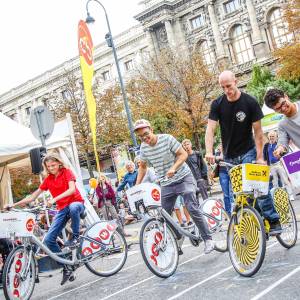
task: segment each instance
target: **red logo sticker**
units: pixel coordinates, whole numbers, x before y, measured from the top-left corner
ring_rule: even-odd
[[[22,263],[20,259],[19,259],[16,261],[15,268],[16,273],[19,273],[20,272],[22,267]]]
[[[13,294],[15,298],[19,298],[20,296],[19,291],[15,289],[13,292]]]
[[[16,275],[15,274],[13,284],[15,289],[17,289],[18,288],[20,283],[19,277],[20,276]]]
[[[33,231],[34,225],[34,220],[33,219],[29,219],[26,223],[26,228],[29,232]]]
[[[106,229],[102,229],[99,234],[99,237],[103,240],[107,240],[109,238],[110,234],[108,230]]]
[[[92,254],[92,252],[93,252],[91,248],[87,247],[86,247],[82,250],[82,254],[85,256]]]
[[[114,231],[116,227],[116,225],[114,224],[107,224],[107,229],[110,231]]]
[[[153,189],[151,193],[151,195],[153,199],[153,200],[158,201],[160,200],[160,193],[158,189]]]
[[[99,249],[101,246],[102,245],[92,242],[90,244],[91,248],[93,248],[95,250]],[[99,237],[95,237],[94,239],[100,242],[101,242],[101,239]]]

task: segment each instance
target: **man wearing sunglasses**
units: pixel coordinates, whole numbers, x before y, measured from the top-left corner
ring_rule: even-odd
[[[135,122],[134,129],[137,135],[142,140],[140,151],[140,162],[136,184],[141,183],[147,171],[147,165],[154,167],[158,179],[161,185],[161,197],[162,207],[171,215],[175,205],[177,197],[180,195],[183,197],[185,205],[198,229],[205,244],[204,252],[207,254],[214,250],[214,246],[207,224],[200,211],[198,201],[196,197],[196,183],[189,167],[185,162],[188,155],[181,145],[172,135],[166,134],[154,134],[150,124],[147,120],[142,119]],[[178,239],[182,242],[180,234],[176,233]],[[181,246],[179,244],[179,250],[182,254]]]
[[[300,106],[300,101],[292,103],[289,98],[282,90],[273,88],[268,90],[264,98],[265,104],[270,108],[279,113],[283,114],[286,117],[278,124],[278,143],[276,148],[273,154],[275,157],[280,158],[281,154],[287,151],[291,142],[298,148],[300,149],[300,114],[299,110]]]

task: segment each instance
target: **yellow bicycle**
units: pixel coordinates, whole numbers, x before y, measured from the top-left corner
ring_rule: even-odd
[[[264,260],[266,249],[266,241],[269,237],[270,227],[268,220],[262,217],[259,211],[257,203],[257,197],[268,194],[269,188],[269,167],[265,165],[251,164],[247,164],[234,165],[224,162],[221,163],[230,169],[229,174],[235,199],[235,203],[228,230],[227,240],[229,253],[232,264],[235,270],[242,276],[249,277],[257,273],[261,266]],[[277,188],[273,194],[274,203],[277,211],[280,216],[280,220],[283,230],[281,234],[276,236],[278,240],[284,247],[289,248],[295,245],[297,238],[297,223],[294,210],[289,199],[289,196],[285,188]]]

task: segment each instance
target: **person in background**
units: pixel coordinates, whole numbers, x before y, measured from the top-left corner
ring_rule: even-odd
[[[196,181],[197,185],[198,191],[201,195],[203,200],[204,200],[208,199],[207,188],[207,182],[208,178],[207,173],[207,167],[205,162],[204,161],[202,156],[199,151],[194,151],[192,148],[192,144],[190,140],[189,139],[185,139],[182,143],[183,148],[184,148],[188,155],[186,162],[190,169]]]
[[[184,224],[181,212],[181,206],[183,207],[183,211],[186,219],[187,226],[191,226],[193,223],[191,222],[191,218],[189,213],[184,203],[184,200],[182,196],[180,195],[179,195],[176,200],[176,202],[174,207],[176,216],[181,227],[185,227],[185,224]]]
[[[145,177],[143,179],[142,183],[155,183],[157,178],[155,173],[154,169],[150,167],[151,168],[147,167],[147,169]],[[134,161],[137,166],[138,169],[141,162],[140,156],[136,156]]]
[[[35,201],[39,196],[39,195],[48,190],[53,198],[47,201],[49,206],[56,204],[56,208],[58,211],[46,235],[44,242],[51,251],[55,253],[61,252],[61,249],[57,243],[57,238],[65,227],[70,217],[72,223],[71,225],[73,234],[72,239],[65,243],[65,247],[74,247],[79,244],[80,214],[84,212],[84,201],[80,193],[75,184],[76,178],[72,172],[64,163],[60,156],[54,153],[54,154],[47,154],[43,160],[43,165],[46,176],[39,188],[30,196],[12,205],[12,207],[25,205]],[[63,266],[63,277],[61,283],[61,285],[65,284],[68,280],[73,281],[75,278],[73,274],[73,269],[66,265]]]
[[[136,169],[135,171],[135,166],[134,162],[130,161],[127,161],[125,166],[127,171],[127,172],[124,177],[122,182],[118,185],[117,192],[119,192],[123,191],[126,186],[132,187],[135,185],[138,173]]]
[[[279,187],[279,182],[280,182],[285,185],[288,193],[289,193],[290,199],[292,202],[294,199],[294,197],[290,183],[280,162],[278,158],[274,156],[274,153],[277,147],[278,141],[278,136],[276,131],[270,131],[268,134],[268,138],[269,142],[264,145],[264,158],[267,162],[267,163],[270,167],[270,171],[272,178],[272,188],[274,189]]]
[[[116,209],[115,210],[116,198],[115,193],[112,187],[107,178],[104,174],[100,174],[98,181],[98,184],[96,188],[96,192],[98,199],[98,207],[100,212],[103,216],[105,220],[109,220],[109,216],[110,214],[113,219],[118,219],[118,215]]]

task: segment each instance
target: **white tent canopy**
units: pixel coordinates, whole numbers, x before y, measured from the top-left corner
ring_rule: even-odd
[[[12,120],[0,112],[0,205],[4,205],[4,204],[12,201],[11,186],[9,172],[9,168],[15,168],[27,165],[30,165],[29,156],[29,151],[34,148],[41,146],[41,143],[33,137],[30,129]],[[62,157],[71,168],[76,175],[77,179],[77,185],[82,195],[86,198],[82,183],[80,168],[71,119],[67,113],[67,119],[55,123],[53,134],[51,136],[46,142],[47,149],[57,149]],[[86,200],[86,206],[88,213],[89,221],[92,223],[99,219],[96,213],[90,203]]]

